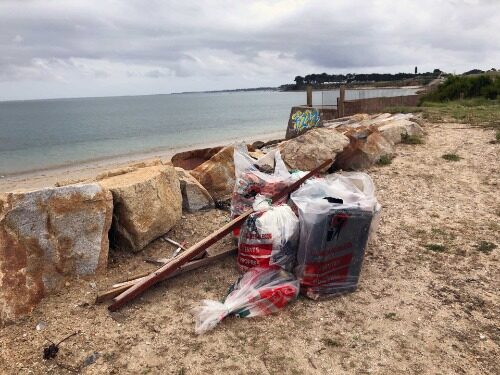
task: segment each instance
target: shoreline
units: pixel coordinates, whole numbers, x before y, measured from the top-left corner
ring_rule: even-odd
[[[107,170],[118,168],[122,168],[132,164],[154,159],[169,160],[176,153],[202,148],[209,148],[228,145],[238,141],[244,141],[247,143],[252,143],[256,141],[266,141],[285,138],[285,130],[266,133],[260,135],[237,138],[224,139],[219,142],[197,143],[192,145],[175,148],[163,149],[158,149],[144,152],[97,159],[54,166],[36,170],[7,174],[0,178],[0,193],[19,191],[25,191],[53,186],[58,182],[72,180],[79,180],[91,178]]]

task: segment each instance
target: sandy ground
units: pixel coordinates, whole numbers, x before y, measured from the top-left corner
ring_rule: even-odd
[[[231,144],[242,139],[227,139],[214,143],[205,143],[183,148],[154,151],[137,154],[116,157],[56,167],[39,171],[30,172],[13,175],[4,175],[0,176],[0,192],[17,191],[23,191],[42,188],[48,186],[52,186],[57,182],[69,180],[80,180],[87,179],[107,170],[124,167],[130,164],[152,159],[156,159],[169,160],[176,153],[190,150],[198,148],[208,148]],[[250,144],[256,141],[267,141],[277,139],[284,139],[285,135],[285,131],[279,131],[260,135],[247,137],[243,140]]]
[[[390,165],[370,168],[369,172],[376,184],[383,211],[378,235],[369,246],[358,291],[354,293],[323,302],[315,302],[301,297],[278,314],[262,318],[243,319],[229,318],[208,334],[196,337],[189,309],[203,298],[220,299],[238,275],[233,257],[214,265],[160,284],[121,311],[110,314],[104,305],[93,304],[98,289],[105,289],[110,283],[154,267],[141,261],[143,256],[166,256],[173,250],[170,244],[160,241],[151,244],[141,255],[132,256],[118,252],[113,253],[107,275],[91,280],[71,281],[66,290],[44,300],[31,316],[0,330],[0,372],[8,374],[107,374],[453,374],[499,374],[500,352],[500,297],[499,246],[489,253],[480,251],[476,246],[482,240],[500,245],[500,145],[489,144],[494,137],[493,131],[469,128],[460,124],[429,124],[425,145],[399,145],[397,158]],[[179,240],[188,239],[193,242],[228,220],[227,212],[215,210],[206,213],[187,214],[169,235]],[[42,360],[42,347],[48,344],[44,337],[57,340],[78,329],[79,334],[62,344],[57,360]],[[446,161],[440,156],[454,151],[464,159],[457,162]],[[444,252],[429,251],[424,245],[443,244]],[[84,366],[84,361],[93,353],[98,353],[96,362]],[[218,249],[231,247],[230,238],[217,245]],[[45,322],[45,328],[39,331],[35,328],[38,322]]]

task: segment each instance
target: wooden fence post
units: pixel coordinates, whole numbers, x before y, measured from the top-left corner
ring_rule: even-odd
[[[340,117],[344,117],[344,110],[345,92],[345,85],[341,85],[340,88],[338,103],[338,108],[337,108],[339,116]]]
[[[307,101],[307,105],[308,107],[312,107],[312,87],[311,85],[307,85],[306,89]]]

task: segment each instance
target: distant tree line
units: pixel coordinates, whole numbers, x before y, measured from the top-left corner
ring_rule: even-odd
[[[360,83],[385,82],[396,81],[419,78],[437,77],[442,73],[440,69],[434,69],[434,72],[419,73],[415,74],[409,73],[395,73],[397,74],[383,73],[357,74],[353,73],[343,74],[329,74],[325,73],[317,74],[309,74],[303,77],[301,76],[296,76],[294,80],[297,87],[300,87],[306,85],[339,84]]]

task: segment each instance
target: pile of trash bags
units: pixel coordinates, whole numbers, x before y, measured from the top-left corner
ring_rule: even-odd
[[[356,172],[333,174],[320,178],[309,179],[298,189],[291,194],[289,201],[283,200],[271,204],[270,197],[276,193],[276,189],[284,189],[293,183],[297,175],[289,173],[279,155],[279,151],[275,151],[256,161],[249,156],[244,145],[235,148],[236,182],[231,206],[233,215],[239,215],[250,208],[254,209],[242,226],[239,232],[237,264],[241,272],[246,272],[231,288],[223,302],[205,301],[195,310],[197,334],[206,332],[227,316],[249,317],[270,314],[282,308],[299,294],[315,300],[328,298],[356,290],[361,271],[365,251],[370,235],[376,231],[381,208],[375,196],[375,188],[372,180],[366,173]]]

